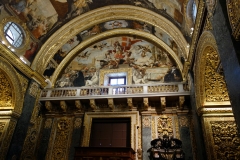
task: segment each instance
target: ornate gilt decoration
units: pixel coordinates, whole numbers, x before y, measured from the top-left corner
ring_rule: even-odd
[[[61,117],[63,118],[58,118],[54,124],[51,135],[48,149],[46,157],[46,160],[59,159],[68,159],[70,143],[71,143],[72,134],[73,126],[73,118],[65,117]]]
[[[0,70],[0,96],[1,94],[0,99],[0,109],[8,108],[12,108],[13,106],[12,102],[13,100],[13,90],[10,83],[8,79],[5,75],[3,71]]]
[[[38,94],[39,89],[39,85],[35,82],[33,82],[30,86],[29,93],[30,95],[36,98],[36,97]]]
[[[220,75],[217,71],[218,64],[220,63],[219,57],[217,52],[214,48],[210,47],[207,47],[205,50],[205,66],[205,73],[204,77],[205,83],[206,101],[209,102],[230,101],[229,100],[228,92],[227,90],[225,81],[223,75]]]
[[[142,123],[143,128],[151,127],[151,118],[150,120],[149,116],[143,116]]]
[[[112,112],[114,109],[114,103],[113,98],[108,98],[108,106]]]
[[[45,122],[44,127],[46,129],[50,129],[52,125],[53,120],[51,118],[47,118]]]
[[[151,129],[151,134],[152,134],[151,138],[153,139],[157,138],[156,132],[157,134],[155,123],[156,125],[156,117],[154,116],[152,116],[152,117],[151,121],[152,119],[151,126],[152,124]]]
[[[166,108],[166,97],[160,97],[161,107],[161,108],[164,112]]]
[[[92,111],[95,111],[97,108],[95,101],[95,99],[90,99],[90,107]]]
[[[148,98],[143,98],[143,110],[146,111],[150,108],[148,107],[150,107],[148,102]]]
[[[188,73],[190,66],[192,62],[193,57],[195,53],[195,49],[197,45],[197,42],[201,26],[200,28],[200,26],[202,22],[202,20],[204,13],[205,4],[203,0],[200,0],[198,4],[197,15],[195,22],[194,31],[192,36],[192,40],[190,45],[189,54],[188,58],[184,65],[183,72],[182,70],[183,76],[184,77],[186,77]]]
[[[74,129],[81,128],[82,124],[82,118],[76,118],[74,122]]]
[[[166,115],[162,115],[158,118],[157,123],[157,127],[158,137],[163,137],[163,135],[168,135],[170,137],[174,137],[173,132],[173,122],[172,118],[171,118]]]
[[[189,121],[187,117],[185,116],[181,116],[180,118],[179,116],[179,121],[180,127],[189,127]]]
[[[1,146],[3,138],[4,130],[5,132],[5,127],[7,124],[7,122],[0,122],[0,146]]]
[[[7,86],[3,86],[3,88],[0,90],[4,90],[3,95],[4,96],[8,96],[4,98],[10,98],[11,97],[13,99],[7,99],[8,102],[4,99],[5,102],[0,102],[2,106],[3,104],[3,103],[12,103],[11,106],[5,107],[1,106],[0,110],[1,109],[10,109],[20,115],[22,112],[23,102],[26,88],[25,81],[21,83],[20,81],[23,79],[19,78],[17,71],[14,68],[11,64],[7,62],[4,58],[0,57],[0,68],[1,77],[4,73],[4,76],[8,82],[8,84],[3,78],[3,76],[1,79],[1,86],[4,85],[9,85]],[[4,87],[10,87],[11,88],[8,88],[12,90],[10,95],[9,95],[9,91],[7,91],[8,89]],[[8,94],[6,94],[7,92]],[[6,89],[3,89],[4,88]]]
[[[179,96],[179,109],[181,110],[185,109],[184,108],[185,97],[183,96]]]
[[[52,112],[52,103],[50,101],[46,101],[45,104],[45,106],[48,111],[48,112]]]
[[[81,100],[75,100],[75,105],[79,113],[80,112],[83,110],[83,107],[80,101]]]
[[[237,127],[235,121],[233,117],[208,117],[210,118],[205,117],[203,120],[205,129],[204,127],[205,139],[204,137],[206,147],[207,155],[209,160],[222,159],[238,159],[240,156],[240,139],[237,132]]]
[[[208,12],[208,14],[210,18],[213,17],[213,13],[214,14],[217,3],[217,1],[215,0],[206,0],[206,4]]]
[[[127,98],[127,102],[129,110],[131,111],[132,110],[134,106],[133,105],[132,98]]]
[[[213,30],[212,26],[209,15],[206,19],[205,23],[204,30],[210,30],[208,31]]]
[[[61,108],[63,112],[67,112],[68,105],[67,107],[66,101],[60,101],[60,108]]]
[[[11,46],[12,49],[13,47],[15,51],[19,53],[26,51],[29,46],[30,40],[29,31],[25,23],[19,19],[13,16],[9,17],[5,17],[4,20],[3,18],[0,24],[0,31],[1,41],[5,41],[3,42],[7,45],[5,46]],[[6,38],[4,31],[4,26],[9,22],[13,22],[22,28],[22,30],[24,33],[24,40],[22,46],[18,47],[16,47],[12,46]]]
[[[12,119],[10,120],[9,120],[7,128],[5,131],[5,133],[8,133],[4,136],[4,140],[3,140],[1,145],[0,148],[0,158],[1,160],[6,159],[7,152],[12,139],[12,136],[14,132],[17,121]]]
[[[240,4],[239,0],[227,0],[226,2],[228,14],[229,19],[232,31],[232,34],[236,40],[239,40],[240,36]]]
[[[230,106],[230,104],[227,90],[223,75],[219,74],[217,71],[220,61],[217,50],[217,47],[215,39],[211,32],[207,31],[204,31],[199,40],[198,46],[197,47],[195,69],[195,77],[196,99],[198,111],[202,110],[201,108],[206,106],[209,105],[217,107],[221,106],[226,105]]]

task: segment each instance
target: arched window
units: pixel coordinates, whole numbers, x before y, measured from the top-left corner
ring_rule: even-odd
[[[193,20],[195,21],[197,13],[197,7],[195,1],[194,1],[192,5],[192,12]]]
[[[4,27],[4,33],[6,38],[11,45],[17,48],[21,46],[23,44],[24,38],[24,33],[21,28],[22,27],[19,27],[16,23],[12,22],[7,22],[5,26]]]

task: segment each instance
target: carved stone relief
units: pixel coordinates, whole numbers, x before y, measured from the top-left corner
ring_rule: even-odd
[[[173,130],[173,122],[172,118],[166,115],[162,115],[158,118],[157,123],[157,129],[158,135],[159,137],[163,137],[163,135],[168,135],[170,137],[174,137]]]
[[[35,82],[33,82],[30,86],[29,93],[30,95],[36,98],[36,97],[38,94],[39,89],[39,85]]]

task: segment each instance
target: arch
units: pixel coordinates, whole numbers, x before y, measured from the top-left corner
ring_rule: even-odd
[[[120,19],[136,20],[143,21],[152,25],[160,28],[164,31],[170,35],[180,48],[181,52],[188,58],[188,52],[187,43],[184,37],[179,29],[171,22],[165,18],[158,14],[146,9],[138,7],[126,5],[118,5],[116,6],[109,6],[100,8],[86,13],[74,19],[66,24],[52,35],[45,43],[40,50],[34,60],[32,64],[31,68],[35,70],[41,74],[43,74],[45,68],[50,60],[59,49],[71,38],[82,31],[87,29],[97,24],[108,21]]]
[[[7,62],[4,58],[0,57],[0,72],[1,76],[3,76],[7,79],[8,83],[4,83],[9,85],[7,86],[11,91],[11,95],[8,96],[8,98],[12,98],[7,101],[9,102],[5,102],[3,103],[8,104],[4,106],[6,107],[0,107],[0,110],[10,111],[10,110],[20,115],[22,112],[23,103],[24,99],[24,95],[25,89],[23,89],[21,82],[22,81],[18,75],[18,74],[11,64]]]
[[[213,107],[218,107],[222,105],[229,105],[229,99],[225,81],[223,75],[220,75],[217,71],[217,69],[220,63],[220,60],[217,46],[214,35],[209,31],[204,31],[199,40],[199,41],[196,52],[196,57],[195,61],[196,61],[194,68],[195,74],[194,80],[195,78],[196,97],[196,101],[198,110],[202,108]]]
[[[67,67],[68,63],[74,57],[76,57],[79,52],[79,51],[84,50],[86,46],[88,46],[93,43],[102,39],[105,38],[105,39],[114,35],[119,35],[117,36],[124,35],[136,35],[140,37],[144,38],[155,43],[160,46],[164,48],[172,57],[181,71],[182,71],[183,67],[183,66],[179,59],[173,50],[165,43],[163,41],[152,35],[144,32],[131,29],[117,29],[109,31],[97,35],[93,37],[88,39],[77,46],[71,51],[68,54],[60,64],[56,70],[55,71],[51,79],[54,85],[56,81],[58,77],[58,76],[65,67]]]

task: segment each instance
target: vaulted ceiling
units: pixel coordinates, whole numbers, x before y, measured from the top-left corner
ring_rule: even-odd
[[[29,42],[25,44],[25,50],[20,50],[14,53],[19,57],[34,70],[43,75],[50,77],[54,83],[61,75],[61,74],[70,70],[81,70],[93,67],[96,69],[117,67],[113,65],[109,65],[109,60],[106,67],[102,63],[108,59],[116,59],[117,47],[119,45],[124,55],[121,55],[124,60],[121,64],[123,68],[126,65],[133,67],[136,65],[147,68],[161,67],[166,69],[175,64],[182,72],[183,70],[185,61],[189,58],[189,49],[191,42],[196,14],[196,7],[199,2],[192,0],[90,0],[13,0],[4,3],[4,7],[2,6],[0,18],[3,21],[10,16],[14,16],[17,20],[14,20],[22,25],[26,33],[26,38]]]

